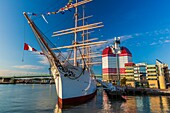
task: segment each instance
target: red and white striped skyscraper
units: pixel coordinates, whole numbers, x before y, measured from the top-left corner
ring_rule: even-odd
[[[120,80],[123,76],[124,78],[125,72],[125,63],[132,62],[132,55],[130,51],[125,47],[120,47],[120,38],[115,38],[114,41],[114,45],[110,47],[105,48],[102,53],[102,66],[103,80],[106,81],[113,82],[111,81]]]

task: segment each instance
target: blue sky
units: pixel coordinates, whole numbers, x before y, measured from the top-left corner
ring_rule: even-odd
[[[149,64],[155,64],[155,60],[158,59],[167,64],[170,65],[170,55],[169,51],[170,45],[170,0],[108,0],[93,0],[93,2],[86,4],[86,15],[93,15],[93,18],[89,19],[87,23],[98,22],[103,22],[104,26],[102,29],[95,30],[95,32],[91,34],[91,37],[96,38],[96,37],[102,40],[107,40],[108,42],[99,48],[100,51],[113,43],[113,38],[120,36],[121,38],[121,45],[127,47],[131,52],[133,56],[133,61],[136,63],[141,62],[145,62]],[[22,62],[23,52],[23,46],[25,42],[40,51],[40,49],[28,24],[23,15],[23,12],[45,13],[49,11],[55,11],[60,8],[64,6],[69,0],[42,0],[21,0],[0,0],[0,9],[1,13],[0,18],[0,52],[1,56],[0,61],[0,74],[5,73],[5,75],[12,74],[22,73],[26,74],[33,73],[48,73],[48,66],[44,57],[37,55],[27,51],[24,51],[24,62]],[[61,14],[53,15],[46,17],[48,24],[41,18],[33,18],[39,27],[50,39],[54,44],[58,46],[62,46],[65,44],[69,45],[72,39],[73,39],[73,35],[69,35],[61,37],[57,37],[51,38],[52,32],[64,29],[73,27],[73,15],[74,10],[72,8],[71,12],[67,11],[65,14]],[[101,65],[95,68],[96,74],[101,74]],[[81,11],[80,14],[81,17]]]

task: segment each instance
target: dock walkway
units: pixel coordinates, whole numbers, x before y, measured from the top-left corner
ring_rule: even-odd
[[[126,95],[130,96],[143,95],[158,96],[160,95],[165,96],[170,96],[170,89],[162,89],[164,90],[160,89],[148,88],[137,88],[125,86],[117,86],[122,88],[121,89],[126,92]],[[98,83],[100,83],[102,87],[107,88],[108,86],[106,83],[101,81],[102,80],[97,80]]]

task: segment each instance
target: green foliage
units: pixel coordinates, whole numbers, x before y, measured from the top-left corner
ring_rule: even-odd
[[[126,80],[125,76],[122,80],[121,78],[121,85],[124,86],[126,85],[127,78]]]

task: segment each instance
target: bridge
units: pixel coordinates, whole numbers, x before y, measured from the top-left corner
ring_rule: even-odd
[[[15,76],[0,76],[0,79],[5,78],[49,78],[50,77],[51,79],[52,75],[48,74],[43,74],[41,75],[29,75]]]
[[[53,76],[49,74],[36,74],[32,75],[17,75],[13,76],[15,75],[11,76],[13,75],[7,76],[0,76],[0,83],[2,84],[6,83],[4,84],[9,83],[40,83],[38,84],[53,82]]]

